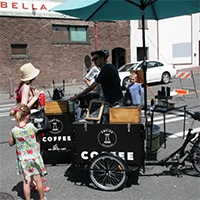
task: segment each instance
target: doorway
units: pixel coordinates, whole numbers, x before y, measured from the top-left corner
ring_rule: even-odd
[[[126,55],[126,50],[122,48],[118,47],[119,48],[116,48],[112,50],[112,64],[118,69],[126,63],[126,59],[124,58],[126,58],[125,53]]]

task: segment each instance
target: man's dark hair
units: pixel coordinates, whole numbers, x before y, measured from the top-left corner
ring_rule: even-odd
[[[101,57],[107,58],[106,57],[106,56],[104,52],[100,50],[101,51],[97,51],[91,52],[91,56],[95,55],[96,54],[100,56]]]

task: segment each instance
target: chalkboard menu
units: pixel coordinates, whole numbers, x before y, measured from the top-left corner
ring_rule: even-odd
[[[99,124],[101,118],[104,106],[104,101],[100,100],[91,100],[89,106],[86,117],[84,118],[87,120],[97,120]]]

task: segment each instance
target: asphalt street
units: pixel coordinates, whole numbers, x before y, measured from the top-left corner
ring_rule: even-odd
[[[44,154],[44,160],[48,175],[46,176],[47,180],[44,185],[51,187],[51,191],[45,194],[48,200],[87,200],[92,199],[96,200],[111,199],[119,200],[124,199],[149,200],[158,200],[163,199],[172,200],[176,199],[185,200],[199,200],[200,194],[200,176],[194,169],[191,163],[187,162],[185,166],[177,172],[173,167],[149,166],[145,166],[145,172],[141,169],[139,175],[136,173],[130,173],[127,183],[122,190],[109,192],[100,190],[94,187],[89,178],[87,172],[76,168],[72,163],[72,160],[70,152],[51,152]],[[24,199],[22,184],[22,177],[16,174],[15,165],[15,147],[9,147],[8,143],[9,129],[16,124],[15,120],[11,119],[8,115],[10,108],[15,105],[15,101],[11,100],[5,100],[0,102],[0,156],[0,191],[9,195],[6,199],[12,199],[19,200]],[[160,142],[161,146],[159,152],[151,156],[155,159],[159,160],[178,148],[183,143],[183,110],[168,113],[166,117],[166,123],[167,135],[166,148],[164,148],[163,141],[163,117],[161,113],[156,113],[154,119],[154,123],[160,126]],[[186,99],[181,96],[173,100],[179,104],[187,104],[187,110],[200,111],[200,95],[198,90],[198,99],[194,92],[189,92]],[[162,86],[162,84],[151,84],[149,86],[155,94]],[[39,199],[38,192],[31,192],[31,199],[33,200]],[[200,74],[195,75],[195,81],[198,88],[200,84]],[[188,129],[192,120],[188,115],[186,121],[186,129]],[[194,124],[194,131],[200,131],[199,121]],[[155,96],[148,90],[148,99],[149,101]],[[174,80],[166,86],[173,88],[174,84]],[[78,90],[82,90],[81,85]]]

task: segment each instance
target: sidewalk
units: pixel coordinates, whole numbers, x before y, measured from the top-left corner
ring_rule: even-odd
[[[80,92],[84,89],[83,83],[82,85],[78,84],[80,85],[69,85],[65,86],[65,98],[67,98],[71,97]],[[14,103],[16,102],[15,98],[9,98],[10,96],[10,94],[5,92],[0,92],[0,104],[5,104]],[[46,99],[50,99],[50,98],[49,94],[50,93],[51,97],[53,94],[53,88],[45,89],[40,89],[39,87],[39,91],[43,91],[45,95]],[[49,93],[48,92],[49,90]]]
[[[178,70],[180,71],[178,72],[190,72],[192,69],[193,74],[196,74],[200,73],[200,66],[196,66],[198,67],[187,68]]]
[[[83,84],[79,84],[77,85],[66,85],[65,88],[65,98],[68,98],[75,95],[75,94],[80,92],[87,86],[83,86]],[[17,101],[13,98],[10,99],[9,93],[4,92],[0,92],[0,104],[2,104],[6,103],[6,104],[10,103],[14,103]],[[200,73],[200,66],[197,67],[189,68],[179,70],[179,72],[190,72],[192,70],[194,74]],[[39,88],[40,91],[44,91],[44,92],[46,99],[50,99],[48,91],[49,89],[49,91],[52,96],[53,92],[53,88],[45,89],[41,89]]]

